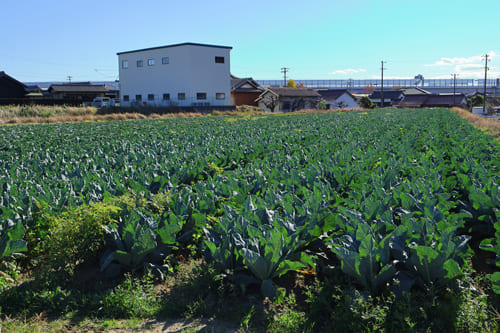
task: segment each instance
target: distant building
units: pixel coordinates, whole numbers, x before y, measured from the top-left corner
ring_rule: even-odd
[[[402,90],[388,90],[383,92],[383,97],[382,95],[382,91],[381,90],[377,90],[372,93],[369,97],[372,101],[374,103],[378,105],[378,106],[382,106],[382,100],[381,102],[382,96],[384,100],[384,107],[387,106],[393,106],[398,104],[402,100],[404,95]]]
[[[5,73],[4,71],[0,71],[0,98],[23,98],[26,93],[27,86],[10,76]]]
[[[119,64],[121,106],[141,105],[160,106],[201,107],[218,106],[231,106],[230,51],[232,47],[225,46],[191,43],[176,44],[117,53]]]
[[[52,98],[56,99],[60,99],[76,101],[83,102],[91,102],[94,98],[99,97],[103,97],[118,98],[118,90],[114,86],[103,84],[92,84],[89,82],[80,82],[78,83],[57,84],[53,84],[47,89]]]
[[[321,96],[317,91],[307,88],[282,88],[272,87],[266,89],[259,97],[256,101],[260,109],[272,112],[289,112],[304,109],[317,109]]]
[[[251,78],[238,78],[234,76],[231,76],[231,92],[232,104],[236,106],[244,105],[259,106],[256,100],[259,96],[265,89],[259,85],[256,81]]]
[[[360,106],[356,100],[355,96],[350,93],[347,89],[330,89],[328,90],[318,90],[319,94],[320,94],[322,99],[326,102],[326,109],[345,109],[360,108]]]
[[[468,108],[468,102],[465,94],[427,94],[409,95],[405,95],[401,102],[399,103],[399,107],[406,108],[438,107],[457,107]]]

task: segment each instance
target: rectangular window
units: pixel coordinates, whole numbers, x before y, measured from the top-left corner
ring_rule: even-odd
[[[148,59],[148,66],[154,66],[155,62],[155,60],[153,59]]]
[[[185,100],[185,93],[178,93],[178,100]]]
[[[124,95],[123,98],[124,103],[125,102],[129,102],[129,95]]]
[[[137,102],[141,102],[142,100],[142,95],[136,95],[136,100]]]
[[[148,101],[154,101],[155,99],[155,95],[153,94],[148,94]]]
[[[128,67],[128,60],[123,60],[122,63],[122,67],[123,69],[127,69]]]
[[[207,94],[205,93],[197,93],[197,100],[206,100],[207,98]]]
[[[225,93],[216,93],[216,99],[219,100],[224,100],[225,98]]]
[[[215,59],[215,63],[218,63],[223,64],[225,61],[224,57],[216,56]]]
[[[163,100],[167,101],[170,100],[170,94],[168,93],[164,93],[163,96]]]
[[[169,64],[169,57],[163,57],[162,60],[162,64]]]
[[[136,65],[137,63],[137,67],[143,67],[143,60],[137,60]]]

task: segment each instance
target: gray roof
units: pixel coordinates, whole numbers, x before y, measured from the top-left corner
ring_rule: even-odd
[[[321,97],[321,95],[316,91],[312,89],[308,88],[277,88],[273,87],[267,89],[270,91],[281,97]]]
[[[318,90],[318,91],[322,98],[327,99],[335,99],[335,100],[342,96],[343,94],[347,94],[351,96],[354,100],[356,98],[346,89],[329,89],[327,90]]]
[[[119,52],[116,54],[118,55],[130,53],[146,51],[159,49],[166,48],[170,48],[182,46],[195,46],[208,47],[215,48],[232,49],[232,47],[226,46],[216,45],[206,44],[196,43],[186,42],[184,43],[174,44],[156,47],[147,48],[129,51]]]
[[[455,96],[452,94],[422,94],[420,95],[406,95],[402,100],[399,105],[403,107],[408,106],[414,106],[418,107],[425,106],[431,106],[440,107],[438,106],[446,107],[450,106],[463,104],[463,101],[467,102],[465,94],[455,94]]]
[[[233,76],[231,76],[231,88],[233,91],[240,92],[262,92],[264,89],[252,78],[237,78]],[[247,83],[251,88],[244,87]]]
[[[431,94],[430,92],[420,88],[416,87],[411,87],[409,88],[404,88],[403,90],[403,94],[406,95],[418,95],[427,94]]]
[[[52,92],[81,93],[82,92],[91,93],[103,93],[116,90],[116,88],[110,85],[104,85],[82,84],[62,84],[58,85],[52,85],[49,87],[49,91]]]
[[[397,100],[401,99],[403,94],[402,90],[385,90],[383,94],[385,100],[386,99]],[[382,95],[382,93],[380,90],[376,90],[378,91],[375,91],[369,96],[371,100],[376,99],[381,99]]]

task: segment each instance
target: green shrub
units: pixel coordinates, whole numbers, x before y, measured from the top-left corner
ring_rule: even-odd
[[[130,275],[127,275],[123,283],[119,285],[108,295],[102,300],[102,310],[104,316],[116,318],[144,318],[153,316],[159,311],[159,304],[154,287],[153,279],[150,277],[135,278]]]
[[[77,264],[90,260],[98,262],[98,252],[103,248],[105,231],[103,226],[117,223],[121,208],[111,203],[102,202],[83,206],[64,212],[57,216],[49,215],[42,217],[47,226],[48,230],[45,238],[42,239],[37,251],[39,251],[42,266],[47,270],[64,268],[70,272]]]

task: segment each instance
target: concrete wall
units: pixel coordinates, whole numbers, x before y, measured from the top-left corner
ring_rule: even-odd
[[[203,103],[212,105],[223,106],[231,106],[230,59],[230,48],[213,46],[184,44],[182,45],[148,49],[118,54],[119,66],[121,106],[130,106],[136,99],[136,95],[142,95],[142,104],[153,105],[160,105],[171,104],[181,106],[191,106]],[[202,100],[197,99],[197,93],[206,93],[206,99]],[[170,94],[170,101],[166,103],[162,99],[164,94]],[[215,63],[215,57],[224,57],[224,63]],[[179,92],[185,94],[184,100],[178,98]],[[128,61],[128,68],[123,68],[123,61]],[[225,99],[216,99],[218,93],[223,95]],[[162,59],[168,57],[168,64],[163,64]],[[137,61],[142,61],[142,67],[137,67]],[[148,95],[154,95],[154,100],[148,100]],[[124,101],[124,96],[129,96],[129,102]],[[148,60],[153,60],[154,64],[150,65]]]

